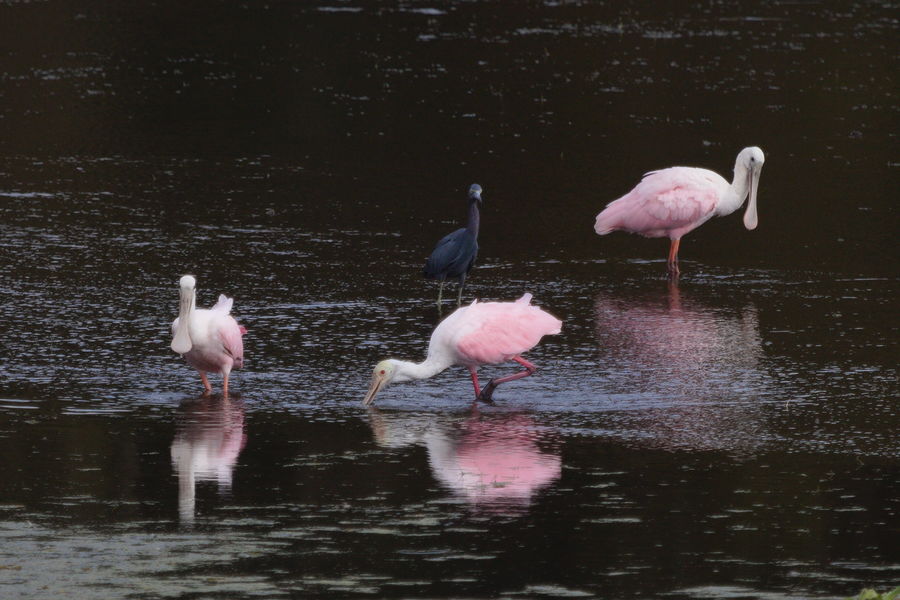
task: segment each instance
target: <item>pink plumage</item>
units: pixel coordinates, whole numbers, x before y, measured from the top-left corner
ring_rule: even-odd
[[[538,368],[520,356],[536,345],[544,335],[559,334],[562,321],[530,303],[532,296],[528,292],[515,302],[476,302],[457,309],[439,324],[432,333],[426,360],[420,363],[391,359],[380,361],[374,369],[368,392],[362,402],[367,405],[372,403],[376,394],[390,382],[400,382],[431,377],[453,365],[464,365],[469,371],[477,399],[489,402],[497,385],[532,375]],[[511,360],[518,363],[526,369],[504,377],[492,379],[482,391],[476,372],[479,365],[503,363]]]
[[[195,279],[191,276],[185,276],[181,278],[180,306],[179,317],[172,322],[173,339],[171,349],[183,356],[187,363],[198,370],[206,392],[212,391],[205,373],[221,373],[223,377],[223,393],[228,394],[229,375],[233,367],[242,368],[244,361],[244,354],[242,336],[247,331],[229,314],[233,304],[233,299],[220,295],[216,305],[209,309],[195,309]]]
[[[243,368],[244,357],[242,337],[247,331],[245,327],[239,325],[234,318],[229,315],[233,304],[233,299],[220,295],[217,303],[210,310],[217,315],[217,332],[226,354],[231,357],[234,367]]]
[[[534,347],[544,335],[558,334],[561,330],[561,321],[537,307],[530,305],[531,294],[526,294],[515,302],[489,302],[483,303],[473,302],[470,306],[459,309],[459,326],[454,335],[456,349],[465,364],[492,364],[506,362]]]
[[[618,230],[639,234],[646,237],[668,237],[676,239],[705,222],[714,215],[719,196],[727,191],[728,183],[714,172],[703,169],[684,167],[674,167],[647,173],[639,184],[627,194],[609,204],[596,218],[595,232],[602,235]]]
[[[707,169],[688,167],[673,167],[647,173],[636,187],[620,198],[610,203],[596,218],[594,229],[600,236],[619,230],[650,237],[668,237],[671,241],[668,263],[670,274],[678,275],[678,251],[681,237],[717,215],[724,216],[738,209],[749,195],[749,200],[744,218],[745,227],[752,230],[757,226],[756,193],[760,171],[764,162],[764,155],[758,147],[748,147],[740,152],[735,163],[734,181],[730,184],[718,174]]]

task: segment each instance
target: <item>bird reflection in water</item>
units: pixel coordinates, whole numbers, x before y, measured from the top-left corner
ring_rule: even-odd
[[[761,366],[763,355],[757,310],[753,304],[708,306],[692,299],[679,289],[677,282],[669,282],[664,294],[643,293],[601,294],[595,298],[595,324],[601,359],[610,387],[639,395],[645,410],[634,412],[627,418],[637,418],[641,442],[681,449],[724,450],[740,453],[752,452],[764,441],[765,428],[759,397],[767,393],[768,379]]]
[[[233,470],[246,441],[244,430],[244,409],[240,397],[233,395],[223,397],[218,395],[185,400],[179,407],[176,415],[177,431],[171,446],[171,459],[179,481],[178,493],[180,523],[189,525],[194,522],[196,485],[198,481],[213,481],[217,483],[220,496],[229,495],[231,490]]]
[[[561,474],[561,459],[554,433],[538,426],[529,415],[522,413],[498,413],[482,414],[475,408],[465,417],[416,413],[383,413],[373,407],[369,409],[370,422],[377,445],[387,448],[398,448],[413,445],[424,445],[427,450],[430,469],[439,482],[478,511],[498,515],[514,516],[526,513],[535,495],[558,479]]]

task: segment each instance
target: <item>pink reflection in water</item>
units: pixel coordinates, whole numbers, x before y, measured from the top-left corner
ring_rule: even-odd
[[[246,443],[243,404],[238,400],[213,396],[187,401],[180,405],[177,418],[178,425],[176,435],[171,446],[171,458],[179,483],[179,517],[183,524],[192,524],[195,516],[195,494],[197,481],[213,481],[217,483],[220,496],[230,493],[232,485],[232,474],[239,455]]]
[[[771,383],[762,365],[763,353],[757,310],[753,304],[707,306],[692,299],[681,291],[676,283],[670,283],[664,294],[624,295],[600,294],[595,299],[595,324],[601,363],[607,371],[610,388],[635,396],[641,409],[627,415],[628,425],[641,443],[673,449],[708,450],[725,450],[736,453],[752,452],[764,442],[768,430],[760,397],[772,394]]]
[[[561,459],[549,433],[538,426],[530,416],[519,413],[482,415],[475,410],[466,418],[439,415],[405,414],[384,414],[372,408],[370,419],[376,441],[381,446],[394,448],[416,444],[426,446],[432,475],[444,486],[478,510],[499,514],[516,515],[526,511],[537,493],[561,477]]]
[[[614,374],[626,370],[632,384],[661,384],[667,389],[678,385],[691,392],[691,386],[708,385],[712,382],[740,385],[739,376],[756,370],[762,355],[757,309],[749,303],[741,307],[708,307],[685,298],[676,284],[669,284],[667,295],[623,296],[600,294],[595,299],[595,327],[601,351]]]

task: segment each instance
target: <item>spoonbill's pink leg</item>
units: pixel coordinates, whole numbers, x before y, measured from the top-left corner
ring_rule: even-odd
[[[678,258],[678,251],[680,243],[680,238],[671,240],[670,250],[667,264],[670,274],[675,275],[679,275]]]
[[[475,368],[470,366],[469,369],[475,392],[476,400],[478,399],[481,393],[481,389],[479,383],[476,370]]]
[[[204,371],[198,371],[205,389],[205,392],[208,393],[212,391],[212,387],[209,382],[206,375]]]
[[[512,358],[517,362],[523,366],[525,370],[511,375],[495,379],[491,379],[479,396],[479,399],[486,402],[491,402],[493,391],[499,384],[523,378],[532,375],[537,371],[537,366],[518,356]]]
[[[228,389],[229,373],[225,371],[223,381],[223,397],[227,397],[228,395]]]

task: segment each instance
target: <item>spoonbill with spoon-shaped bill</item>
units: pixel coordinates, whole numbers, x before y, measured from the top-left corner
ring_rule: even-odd
[[[197,369],[200,374],[206,393],[212,389],[205,373],[221,373],[223,377],[223,396],[228,394],[229,373],[233,367],[242,368],[244,359],[242,337],[247,330],[236,322],[229,314],[234,300],[221,294],[217,303],[210,309],[195,309],[196,297],[196,279],[190,275],[185,275],[180,280],[180,292],[179,315],[172,324],[173,337],[171,345],[172,350],[182,355],[188,364]]]
[[[431,377],[454,365],[463,365],[470,371],[476,398],[489,403],[496,385],[531,375],[537,368],[520,356],[537,344],[544,335],[559,334],[562,321],[530,303],[532,296],[528,292],[515,302],[477,302],[457,309],[442,321],[432,333],[425,362],[416,363],[392,359],[383,360],[376,365],[364,403],[370,405],[379,391],[389,384]],[[490,380],[483,390],[480,386],[476,371],[480,365],[503,363],[511,360],[518,362],[526,369],[508,376]]]
[[[725,216],[737,210],[749,195],[743,222],[748,231],[757,228],[757,190],[760,173],[765,160],[762,150],[756,146],[743,149],[737,157],[734,169],[734,181],[730,184],[715,172],[706,169],[690,167],[673,167],[647,173],[639,184],[626,195],[612,202],[596,217],[595,232],[602,235],[619,230],[639,234],[646,237],[669,237],[671,242],[667,269],[672,276],[679,275],[678,252],[681,237],[701,225],[714,216]]]

